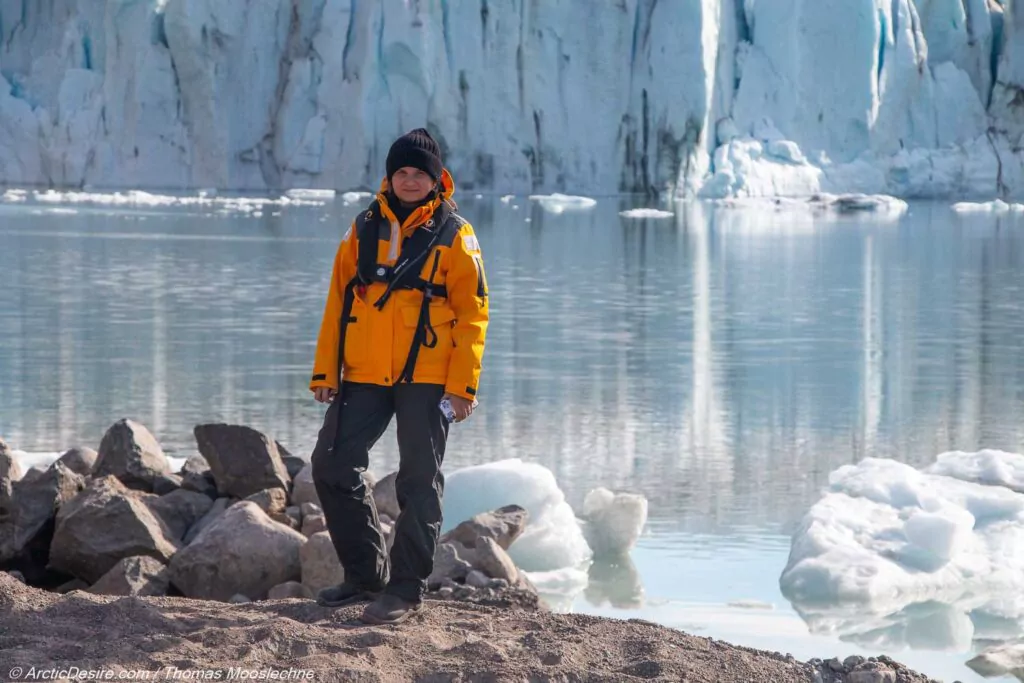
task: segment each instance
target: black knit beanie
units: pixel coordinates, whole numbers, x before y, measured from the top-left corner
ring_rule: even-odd
[[[396,170],[405,167],[412,167],[422,170],[427,173],[436,181],[441,178],[443,167],[439,145],[426,129],[418,128],[408,132],[397,139],[392,145],[386,158],[386,172],[389,183]]]

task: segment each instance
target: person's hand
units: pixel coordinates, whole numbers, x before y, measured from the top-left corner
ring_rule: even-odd
[[[325,403],[332,402],[337,393],[335,389],[328,387],[317,387],[314,391],[315,398],[318,402]]]
[[[474,402],[458,396],[446,393],[443,398],[449,399],[451,405],[455,416],[455,422],[461,422],[466,419],[472,414],[474,407]]]

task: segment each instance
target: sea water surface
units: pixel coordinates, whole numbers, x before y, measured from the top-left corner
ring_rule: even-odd
[[[963,663],[987,643],[928,615],[848,625],[843,633],[814,633],[778,590],[792,532],[835,468],[873,455],[924,466],[943,450],[993,448],[1024,452],[1024,217],[955,214],[947,203],[914,203],[901,219],[724,209],[702,204],[675,206],[673,218],[625,218],[619,211],[648,204],[639,199],[603,198],[593,208],[551,214],[537,200],[457,196],[482,245],[493,307],[478,412],[452,430],[447,468],[516,457],[550,467],[574,508],[596,485],[646,494],[650,521],[627,566],[593,565],[590,586],[565,609],[621,617],[639,617],[734,642],[808,657],[885,653],[946,681],[981,681]],[[0,203],[0,436],[24,451],[57,451],[79,443],[96,448],[106,427],[124,416],[146,423],[172,457],[195,454],[192,426],[209,421],[243,422],[273,435],[294,453],[308,458],[324,411],[306,389],[335,246],[361,205],[337,198],[317,206],[267,206],[258,211],[219,206],[116,207],[91,204]],[[372,470],[383,474],[397,465],[393,426],[373,454]]]

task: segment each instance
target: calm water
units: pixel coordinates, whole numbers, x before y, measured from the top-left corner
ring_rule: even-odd
[[[942,618],[897,618],[885,628],[851,626],[842,634],[813,634],[777,590],[789,548],[789,534],[836,467],[873,455],[924,465],[944,450],[989,447],[1024,452],[1024,219],[956,216],[946,204],[915,204],[899,222],[861,218],[823,219],[687,205],[670,220],[620,218],[634,202],[608,198],[586,213],[549,214],[522,196],[511,202],[462,196],[460,204],[483,244],[492,296],[492,313],[480,407],[471,421],[455,429],[447,460],[449,468],[515,456],[548,465],[575,507],[594,485],[645,492],[650,501],[650,524],[628,567],[594,566],[591,584],[572,609],[616,616],[639,616],[700,633],[805,657],[885,652],[945,680],[980,680],[962,665],[985,632],[955,633]],[[138,210],[0,204],[0,435],[24,451],[50,451],[81,443],[96,446],[109,423],[128,415],[148,425],[172,456],[195,453],[191,427],[205,421],[243,422],[269,432],[296,454],[308,455],[323,413],[305,389],[336,241],[357,209],[338,200],[323,207],[266,208],[260,217],[177,208]],[[392,432],[375,451],[374,470],[383,473],[398,463]]]

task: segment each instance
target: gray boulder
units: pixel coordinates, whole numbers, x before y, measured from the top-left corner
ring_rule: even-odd
[[[512,544],[525,530],[528,520],[528,514],[527,510],[517,505],[509,505],[498,509],[476,515],[469,520],[464,521],[441,537],[441,542],[456,542],[470,548],[475,546],[478,539],[486,537],[493,539],[503,550],[507,550]]]
[[[264,511],[269,516],[273,516],[277,514],[284,514],[287,506],[287,494],[283,488],[272,488],[259,491],[248,496],[244,499],[254,503]]]
[[[0,438],[0,519],[9,514],[12,504],[13,482],[22,478],[23,474],[20,464],[14,457],[12,451],[4,441]]]
[[[281,488],[287,491],[291,480],[279,454],[276,442],[266,435],[246,426],[221,424],[204,424],[194,427],[194,433],[200,452],[209,464],[217,489],[220,494],[242,499],[261,490],[271,488]]]
[[[66,451],[57,459],[71,470],[84,477],[88,477],[92,475],[95,464],[98,458],[98,452],[90,448],[82,446],[77,446]]]
[[[441,586],[453,581],[460,581],[465,579],[469,572],[473,570],[473,566],[459,555],[459,547],[451,543],[440,543],[436,546],[432,572],[427,581],[429,587]]]
[[[397,520],[400,513],[400,507],[398,502],[395,483],[397,476],[397,472],[393,472],[378,481],[373,487],[373,498],[378,514],[386,515],[392,519]]]
[[[271,600],[295,598],[307,599],[315,597],[309,589],[299,582],[295,581],[288,581],[272,588],[268,593],[267,599]]]
[[[314,595],[323,588],[338,584],[344,580],[344,571],[339,561],[330,536],[328,532],[320,532],[312,535],[300,550],[302,584],[308,588]]]
[[[207,495],[184,489],[178,489],[161,496],[145,496],[143,500],[152,512],[159,516],[168,525],[175,540],[183,540],[188,530],[206,515],[215,504]]]
[[[102,439],[92,474],[98,478],[112,475],[118,478],[128,488],[152,492],[155,479],[162,475],[170,474],[170,465],[159,444],[146,427],[129,419],[122,419],[109,428]]]
[[[154,479],[152,487],[152,492],[157,495],[164,495],[173,491],[180,489],[184,480],[181,475],[171,473],[171,474],[160,475]]]
[[[490,578],[506,580],[511,584],[516,583],[519,575],[518,569],[506,551],[493,539],[489,537],[480,537],[474,547],[470,548],[463,547],[459,549],[459,554],[476,569],[480,570]]]
[[[316,533],[327,531],[325,516],[322,514],[312,514],[304,517],[301,529],[301,533],[308,538],[312,537]]]
[[[306,465],[299,473],[294,480],[291,494],[292,504],[301,506],[306,503],[312,503],[322,508],[314,483],[312,471],[312,465]]]
[[[166,595],[169,584],[166,565],[158,560],[148,556],[135,556],[122,559],[87,590],[95,594],[126,596],[149,596]]]
[[[56,514],[61,510],[86,487],[85,479],[69,469],[62,463],[54,462],[51,466],[29,481],[22,479],[12,483],[12,496],[5,502],[6,508],[0,512],[0,564],[8,562],[34,547],[34,555],[45,558],[53,531],[52,523]]]
[[[212,502],[211,506],[203,516],[188,529],[183,538],[183,542],[187,545],[191,543],[201,532],[219,518],[228,508],[232,504],[232,499],[226,497],[222,497]]]
[[[241,501],[231,506],[184,548],[174,555],[169,564],[170,580],[186,597],[226,601],[239,592],[253,599],[263,599],[275,585],[301,577],[300,550],[307,540],[302,535],[290,528],[271,520],[256,504],[249,501]]]
[[[167,562],[180,546],[172,531],[162,519],[151,511],[138,493],[126,487],[113,475],[94,478],[84,491],[62,506],[57,514],[55,531],[50,549],[49,567],[72,575],[91,584],[97,581],[123,558],[143,555]]]

